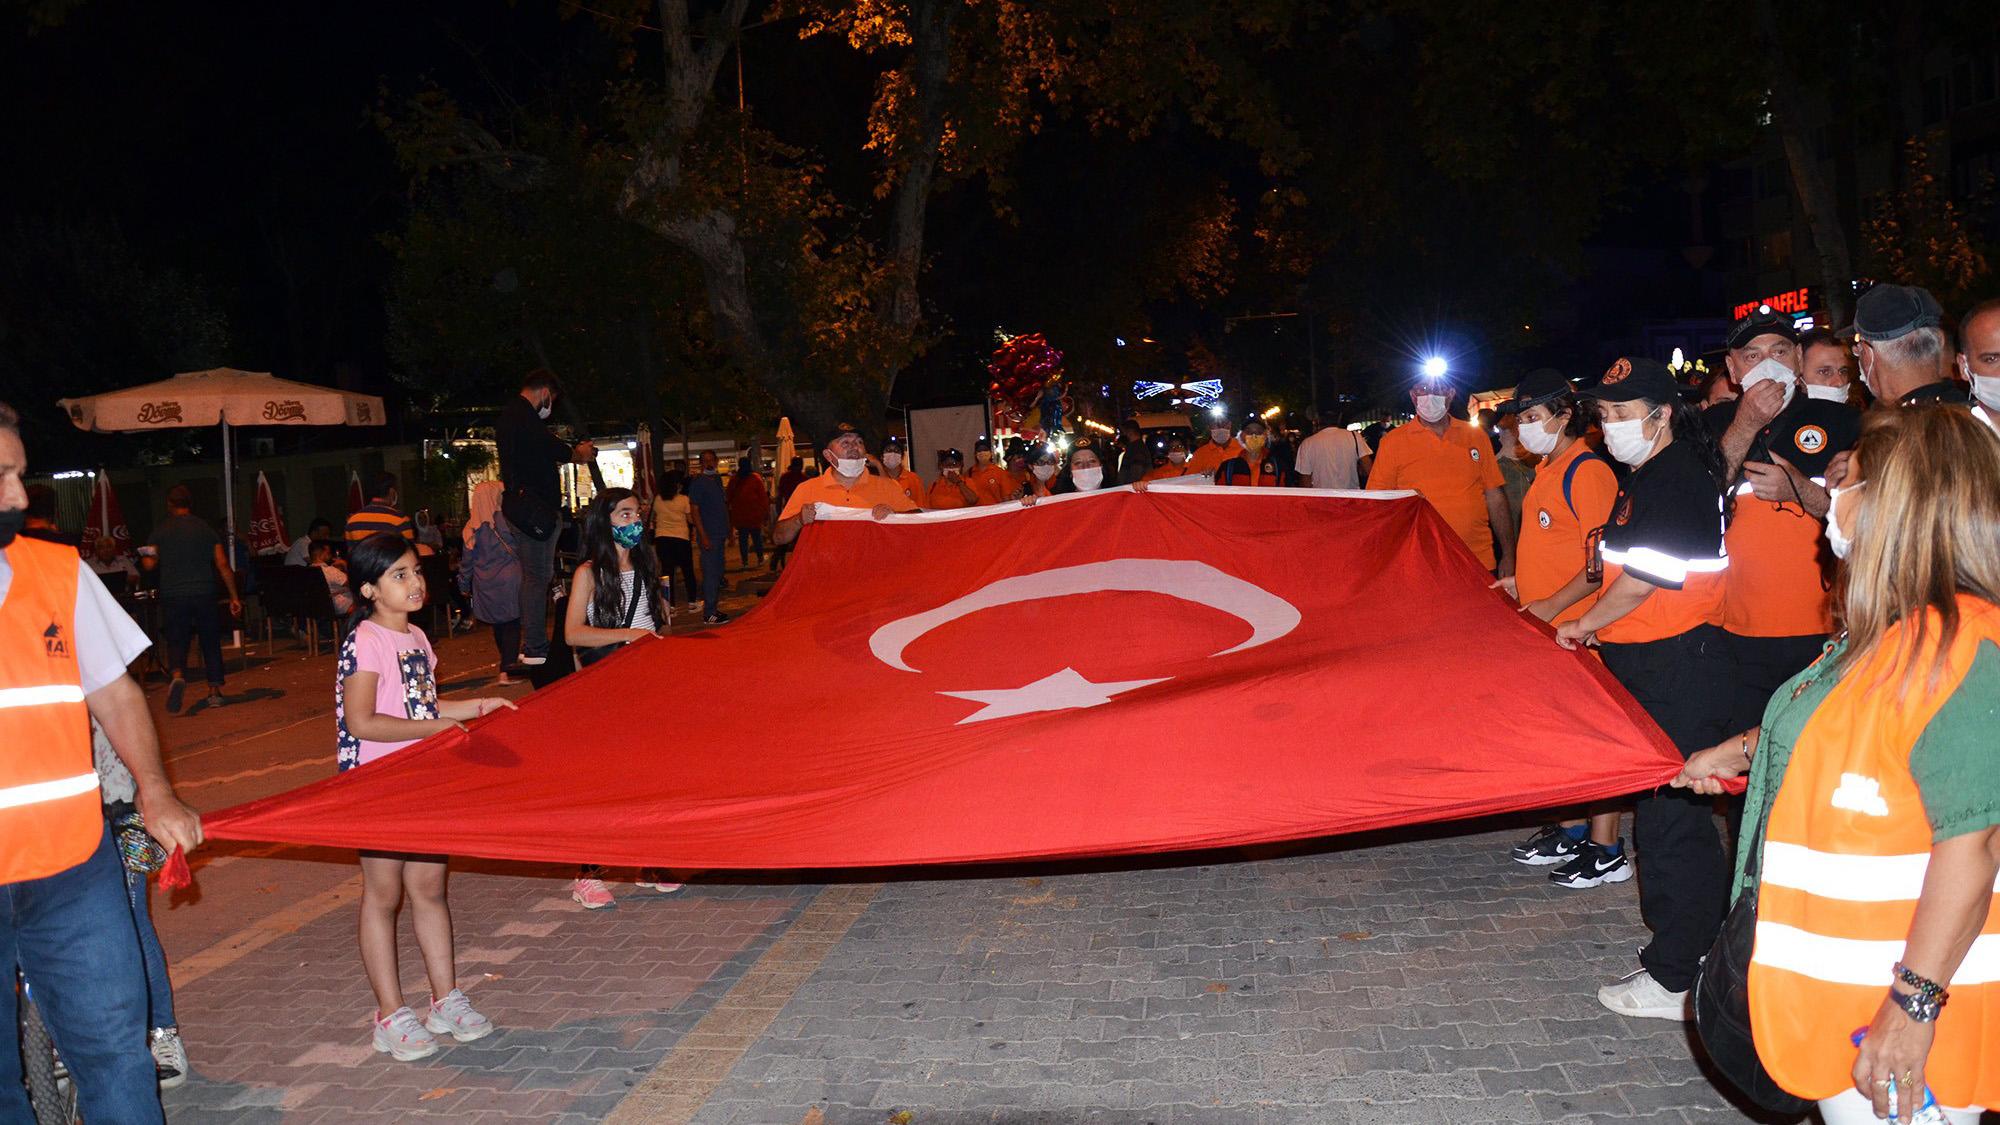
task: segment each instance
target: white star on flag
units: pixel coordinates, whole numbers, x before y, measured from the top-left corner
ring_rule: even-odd
[[[1017,689],[997,689],[938,693],[985,704],[982,709],[958,721],[958,725],[1038,712],[1094,707],[1110,702],[1117,695],[1168,680],[1172,677],[1094,684],[1071,668],[1067,668]]]

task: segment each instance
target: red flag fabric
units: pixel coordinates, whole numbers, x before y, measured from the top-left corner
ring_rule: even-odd
[[[641,426],[638,431],[637,445],[633,452],[634,460],[634,491],[643,521],[650,527],[652,523],[652,502],[655,494],[654,481],[655,475],[652,433],[648,427]]]
[[[1660,785],[1678,770],[1679,754],[1593,657],[1560,649],[1547,629],[1488,587],[1490,578],[1429,505],[1409,494],[1154,487],[874,520],[865,512],[823,511],[762,608],[718,630],[639,642],[503,711],[336,777],[208,817],[210,836],[511,859],[725,869],[880,866],[1141,853],[1286,840],[1616,797]]]
[[[107,472],[100,468],[95,474],[85,522],[81,535],[81,553],[87,557],[94,553],[96,540],[108,536],[117,541],[120,555],[131,553],[130,534],[118,500]]]
[[[357,472],[351,471],[347,496],[348,514],[352,515],[366,505],[366,498]]]
[[[252,518],[247,544],[252,554],[262,555],[287,551],[291,545],[272,491],[264,473],[260,471],[257,476]]]

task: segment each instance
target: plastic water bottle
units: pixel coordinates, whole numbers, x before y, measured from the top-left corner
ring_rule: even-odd
[[[1895,1078],[1891,1075],[1887,1089],[1887,1097],[1892,1112],[1888,1120],[1892,1125],[1898,1125],[1906,1121],[1908,1125],[1949,1125],[1928,1084],[1923,1089],[1922,1104],[1906,1118],[1901,1116],[1901,1107]],[[1861,1028],[1852,1033],[1851,1041],[1858,1048],[1867,1035],[1867,1028]]]

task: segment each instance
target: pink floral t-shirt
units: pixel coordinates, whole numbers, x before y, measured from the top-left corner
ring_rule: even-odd
[[[351,630],[343,642],[337,668],[335,695],[338,740],[337,769],[344,770],[376,760],[409,745],[415,740],[380,742],[358,739],[348,729],[344,684],[348,677],[359,672],[373,672],[378,676],[373,707],[375,713],[411,719],[439,718],[435,653],[422,630],[412,623],[404,634],[364,620]]]

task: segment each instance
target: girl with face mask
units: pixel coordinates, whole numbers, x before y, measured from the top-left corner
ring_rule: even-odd
[[[933,510],[945,510],[980,506],[984,501],[965,475],[962,455],[958,449],[947,449],[938,452],[938,477],[929,490],[922,507]]]
[[[1516,440],[1521,448],[1542,459],[1523,497],[1515,575],[1493,584],[1520,602],[1524,611],[1546,622],[1561,623],[1579,618],[1594,605],[1600,582],[1590,566],[1591,537],[1610,520],[1619,483],[1609,461],[1592,450],[1584,438],[1593,426],[1596,411],[1576,398],[1562,374],[1545,368],[1524,377],[1513,400],[1499,409],[1517,416]],[[1633,872],[1618,834],[1620,814],[1615,804],[1589,817],[1546,826],[1511,850],[1511,859],[1528,866],[1549,866],[1551,883],[1578,890],[1631,879]]]
[[[1176,437],[1168,440],[1162,462],[1142,477],[1142,483],[1158,480],[1176,478],[1187,474],[1189,457],[1187,439]]]
[[[1732,665],[1720,622],[1725,571],[1721,457],[1666,366],[1650,359],[1622,357],[1586,395],[1598,403],[1607,450],[1632,469],[1596,542],[1603,589],[1587,612],[1556,627],[1563,647],[1596,644],[1607,668],[1684,755],[1712,745],[1728,730]],[[1672,791],[1653,791],[1635,801],[1635,841],[1648,867],[1641,889],[1642,915],[1654,929],[1653,941],[1640,953],[1640,970],[1598,992],[1602,1005],[1627,1017],[1682,1020],[1698,964],[1715,939],[1727,903],[1729,871],[1708,801]]]
[[[575,649],[579,667],[587,667],[634,641],[661,633],[668,623],[658,568],[635,495],[629,489],[612,488],[599,493],[587,510],[582,531],[582,561],[574,572],[564,614],[565,640]],[[590,911],[615,905],[614,897],[604,882],[605,869],[586,864],[572,885],[572,899]],[[642,873],[637,885],[664,893],[680,890],[680,884],[666,882],[659,873]]]

